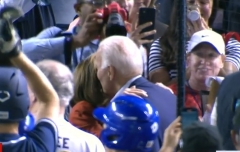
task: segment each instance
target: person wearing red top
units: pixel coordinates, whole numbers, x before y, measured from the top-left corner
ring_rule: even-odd
[[[98,79],[97,78],[96,71],[93,60],[94,60],[94,56],[91,55],[90,57],[85,60],[80,64],[76,67],[74,74],[74,96],[72,101],[71,102],[72,109],[71,109],[69,117],[69,120],[71,124],[80,129],[95,135],[99,137],[102,129],[102,125],[94,118],[92,114],[93,110],[97,107],[104,106],[105,100],[106,99],[102,91],[101,92],[102,88],[101,85]]]
[[[195,108],[198,110],[199,116],[203,116],[204,112],[203,110],[203,106],[200,95],[200,91],[209,91],[209,88],[207,87],[205,82],[208,77],[213,76],[217,76],[219,73],[221,68],[223,68],[225,56],[225,44],[222,36],[215,32],[210,30],[204,30],[194,33],[189,42],[187,50],[187,67],[190,72],[190,78],[186,81],[185,108]],[[173,90],[174,94],[177,94],[177,84],[175,83],[169,86]]]
[[[195,108],[198,110],[199,116],[203,116],[202,108],[201,99],[199,91],[191,89],[187,84],[185,87],[186,90],[185,95],[185,107],[190,108],[194,107]],[[177,95],[177,84],[175,83],[169,86],[171,88],[175,95]]]

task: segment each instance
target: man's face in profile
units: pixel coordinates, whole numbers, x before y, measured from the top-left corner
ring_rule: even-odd
[[[114,83],[110,81],[110,75],[109,66],[104,65],[102,64],[106,64],[102,62],[102,53],[104,50],[99,49],[101,48],[100,46],[98,50],[95,54],[95,58],[94,62],[97,72],[97,76],[102,86],[103,90],[103,91],[105,94],[109,94],[110,95],[112,91],[111,88],[112,90],[111,84]]]

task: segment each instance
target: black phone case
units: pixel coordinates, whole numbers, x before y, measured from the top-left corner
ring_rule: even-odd
[[[142,33],[154,30],[155,28],[155,18],[156,10],[153,8],[140,8],[139,11],[139,20],[138,24],[139,26],[148,22],[152,22],[152,25],[148,27],[143,29],[141,32]],[[148,36],[142,39],[154,40],[152,39],[154,39],[154,35],[150,35],[152,36]]]

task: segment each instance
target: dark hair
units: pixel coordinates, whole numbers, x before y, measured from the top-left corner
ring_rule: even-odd
[[[93,107],[97,107],[103,105],[103,104],[105,100],[104,93],[103,93],[101,84],[97,77],[97,73],[96,69],[94,65],[94,56],[91,56],[85,60],[76,67],[74,74],[74,95],[73,99],[74,103],[75,104],[80,101],[85,101],[90,103]]]
[[[202,122],[195,122],[191,124],[184,129],[183,128],[182,141],[183,144],[181,148],[181,152],[214,152],[217,150],[222,150],[222,140],[218,130],[216,127],[206,123]]]
[[[178,49],[178,43],[179,39],[178,32],[178,12],[177,8],[178,4],[178,0],[175,0],[174,3],[173,9],[171,15],[170,24],[163,36],[160,38],[159,42],[161,45],[162,49],[162,53],[161,60],[165,63],[167,67],[172,64],[175,64],[176,62],[177,53]],[[216,17],[217,13],[218,4],[218,0],[213,0],[213,6],[212,13],[209,19],[209,26],[211,27]]]

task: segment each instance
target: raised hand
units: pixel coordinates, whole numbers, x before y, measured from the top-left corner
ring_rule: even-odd
[[[18,48],[21,46],[20,43],[20,38],[12,23],[13,20],[21,16],[22,14],[22,13],[18,8],[12,7],[4,7],[0,12],[0,52],[3,54],[5,54],[11,57],[17,55],[20,49]]]
[[[135,30],[134,29],[130,35],[130,37],[137,45],[139,47],[143,44],[147,44],[153,42],[153,40],[150,40],[144,39],[145,37],[153,35],[156,33],[156,30],[154,30],[142,33],[140,32],[145,28],[150,26],[153,24],[150,22],[148,23],[146,23],[142,25],[139,25]],[[133,24],[132,26],[134,26]]]
[[[147,97],[148,96],[146,92],[144,90],[138,89],[137,90],[136,86],[133,86],[133,87],[125,89],[124,91],[124,95],[125,94],[136,96],[142,98],[143,97]]]

